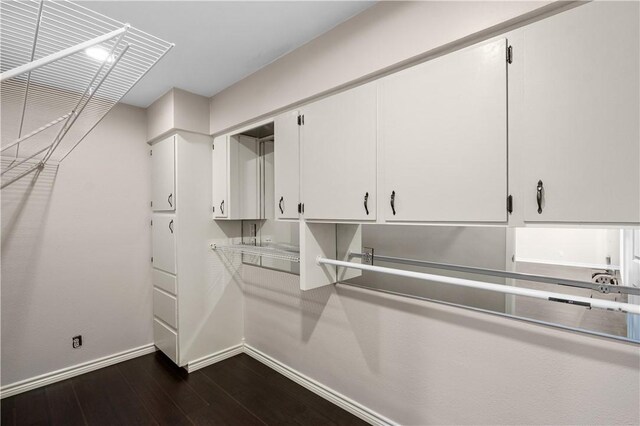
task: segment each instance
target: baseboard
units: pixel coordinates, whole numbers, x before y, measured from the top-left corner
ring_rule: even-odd
[[[334,390],[314,380],[245,343],[244,348],[245,353],[258,361],[275,370],[281,374],[332,403],[340,407],[370,424],[384,426],[398,424],[391,420],[356,402]]]
[[[188,363],[184,368],[190,373],[223,360],[239,354],[243,353],[243,345],[242,343],[212,354],[208,355]]]
[[[154,344],[149,344],[83,363],[10,384],[0,387],[0,399],[8,397],[67,379],[86,373],[134,358],[152,353],[156,351]]]
[[[373,425],[387,426],[398,424],[305,375],[251,346],[243,342],[239,344],[188,363],[185,368],[190,373],[244,352],[248,355],[323,398],[352,414]],[[142,346],[104,357],[4,386],[0,388],[0,399],[8,397],[67,379],[102,368],[155,352],[157,348],[152,344]]]

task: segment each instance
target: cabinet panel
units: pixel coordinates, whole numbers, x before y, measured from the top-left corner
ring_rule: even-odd
[[[161,214],[153,214],[152,237],[153,267],[172,274],[176,274],[176,257],[175,234],[176,230],[175,215]]]
[[[256,138],[244,135],[234,135],[229,138],[227,147],[229,159],[228,180],[229,193],[224,205],[225,217],[238,220],[260,219],[260,199],[259,178],[260,162],[258,150],[258,143]]]
[[[154,287],[153,298],[153,311],[154,315],[175,329],[179,328],[178,327],[177,302],[175,297],[168,294]]]
[[[551,17],[524,28],[524,44],[517,47],[513,66],[518,66],[520,78],[515,86],[515,91],[522,90],[522,100],[511,116],[519,125],[510,139],[517,150],[517,166],[514,171],[520,173],[525,222],[640,222],[640,216],[639,51],[639,4],[635,2],[594,2]],[[540,212],[538,206],[538,181],[542,182]]]
[[[152,166],[152,207],[154,211],[174,211],[176,203],[175,184],[175,137],[172,136],[168,138],[158,142],[153,145],[151,158]]]
[[[171,359],[174,362],[179,365],[178,354],[178,343],[177,334],[171,329],[154,318],[153,330],[155,346]]]
[[[214,218],[226,218],[228,215],[228,142],[228,135],[215,137],[213,144],[212,165],[212,187],[213,215]]]
[[[283,114],[275,118],[275,137],[274,150],[275,212],[277,219],[298,219],[298,213],[297,208],[299,201],[300,182],[299,133],[299,127],[297,123],[298,111],[291,111]]]
[[[305,107],[302,111],[304,122],[301,128],[301,200],[304,204],[304,215],[305,219],[370,221],[376,219],[376,128],[377,88],[376,83],[370,83],[321,100]]]
[[[507,188],[507,85],[506,40],[500,39],[446,55],[405,70],[380,80],[380,135],[382,148],[383,190],[379,196],[384,198],[384,219],[388,221],[477,222],[505,222],[507,218],[506,206]]]
[[[165,291],[174,295],[177,295],[177,281],[175,275],[169,274],[157,269],[152,269],[152,284],[157,287]]]

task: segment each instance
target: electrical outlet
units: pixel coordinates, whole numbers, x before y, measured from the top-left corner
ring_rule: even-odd
[[[74,349],[78,348],[82,346],[82,337],[83,336],[79,335],[72,338],[72,346]]]

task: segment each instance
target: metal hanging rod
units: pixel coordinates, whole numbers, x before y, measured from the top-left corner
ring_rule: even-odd
[[[318,265],[329,265],[375,272],[391,275],[423,280],[458,286],[473,288],[507,294],[521,296],[591,308],[596,308],[640,315],[640,305],[596,299],[553,292],[516,287],[458,278],[397,269],[350,262],[336,260],[319,257],[315,260]]]
[[[386,262],[446,270],[476,274],[504,278],[516,279],[525,281],[538,282],[589,289],[597,291],[605,294],[612,293],[640,295],[640,288],[636,287],[601,284],[583,281],[552,277],[547,276],[514,272],[452,264],[439,263],[413,259],[386,256],[375,254],[350,252],[349,257],[363,259],[373,266],[375,260]]]

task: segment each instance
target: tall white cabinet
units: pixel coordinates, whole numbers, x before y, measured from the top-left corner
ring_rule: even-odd
[[[513,150],[512,177],[518,181],[524,222],[623,223],[640,223],[640,99],[639,67],[640,38],[638,21],[640,4],[636,2],[593,2],[542,20],[519,30],[521,43],[514,44],[514,61],[510,68],[510,146]]]
[[[152,219],[152,254],[153,308],[154,316],[153,325],[155,345],[178,365],[186,365],[193,360],[189,352],[198,331],[192,324],[202,323],[206,318],[199,307],[201,299],[210,292],[213,280],[209,269],[207,240],[212,237],[213,227],[210,215],[211,174],[211,137],[188,133],[177,133],[151,145],[151,157],[153,174],[152,189],[154,196]],[[172,200],[173,209],[169,210],[167,205],[160,205],[158,200],[167,202],[166,192],[168,188],[174,188]],[[155,198],[155,194],[162,194],[160,198]]]
[[[385,222],[507,222],[507,82],[506,39],[500,39],[446,55],[399,72],[380,80],[379,122],[381,151],[380,174],[383,185],[381,196]]]

